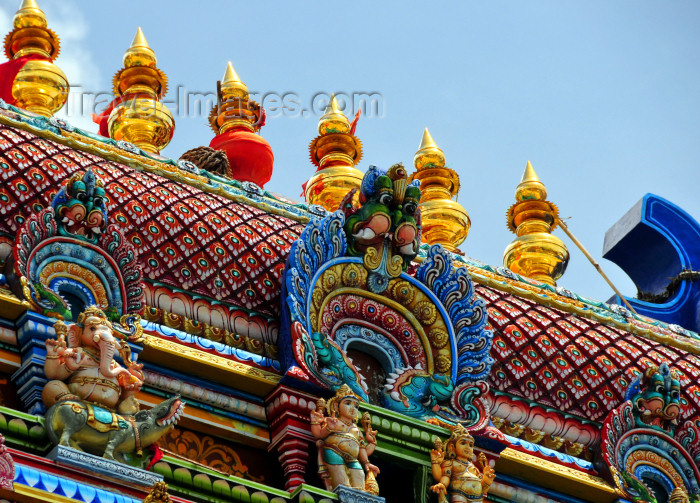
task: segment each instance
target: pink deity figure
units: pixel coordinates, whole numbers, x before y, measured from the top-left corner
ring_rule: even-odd
[[[44,368],[46,376],[51,379],[45,386],[42,393],[42,399],[47,408],[60,401],[77,399],[91,402],[121,414],[132,415],[139,411],[139,405],[134,395],[139,390],[143,383],[142,365],[130,361],[131,353],[127,344],[119,341],[114,337],[112,325],[102,310],[92,305],[79,315],[77,323],[67,326],[60,320],[54,325],[58,338],[46,340],[47,353]],[[113,359],[117,350],[128,367],[122,367]]]
[[[379,493],[375,478],[380,470],[367,459],[376,449],[376,431],[371,429],[371,420],[367,412],[363,417],[364,436],[358,426],[360,398],[346,385],[342,385],[326,405],[324,399],[318,400],[316,409],[310,413],[312,433],[317,440],[319,467],[319,473],[325,484],[327,490],[332,490],[341,485],[347,486],[375,494]],[[324,405],[329,415],[324,415]]]
[[[438,483],[430,487],[432,491],[438,494],[439,503],[482,503],[495,477],[495,471],[490,466],[484,454],[480,453],[479,462],[481,470],[473,463],[474,451],[473,453],[474,439],[463,426],[458,425],[453,429],[451,437],[444,444],[438,439],[435,443],[434,448],[431,452],[432,475]]]

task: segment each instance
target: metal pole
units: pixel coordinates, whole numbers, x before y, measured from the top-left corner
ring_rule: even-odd
[[[638,315],[638,314],[625,298],[619,291],[603,271],[600,266],[583,245],[571,232],[562,219],[558,218],[555,220],[565,233],[581,251],[591,263],[598,272],[613,290],[615,294],[619,296],[622,301],[625,305],[633,314]]]

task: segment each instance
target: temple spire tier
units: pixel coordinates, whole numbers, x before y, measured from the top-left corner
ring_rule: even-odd
[[[259,131],[263,124],[262,118],[262,109],[258,103],[250,99],[248,88],[241,80],[237,74],[231,62],[229,61],[222,80],[218,85],[217,96],[217,103],[210,112],[209,120],[212,130],[218,135],[226,133],[227,131],[242,130],[253,132]]]
[[[471,224],[469,216],[464,207],[454,200],[459,192],[460,185],[459,178],[456,172],[446,166],[446,161],[443,151],[438,147],[427,128],[425,128],[419,148],[414,157],[414,164],[416,171],[412,176],[412,180],[420,180],[422,193],[420,205],[422,224],[422,242],[429,244],[442,244],[448,251],[456,252],[458,247],[467,237]]]
[[[569,253],[563,242],[551,233],[557,225],[558,211],[557,206],[546,200],[547,193],[545,185],[540,181],[530,162],[528,161],[520,183],[516,189],[515,195],[516,203],[510,207],[507,213],[507,223],[509,230],[517,235],[516,239],[506,247],[503,260],[504,266],[516,273],[542,282],[554,286],[556,282],[565,272],[569,259]]]
[[[69,86],[66,76],[53,62],[60,52],[60,42],[58,37],[47,25],[47,18],[34,0],[23,0],[13,19],[13,30],[5,36],[4,51],[8,60],[22,64],[21,68],[13,70],[9,67],[4,71],[17,72],[12,84],[11,95],[4,98],[18,107],[45,116],[51,116],[63,107],[67,99]]]
[[[157,57],[148,44],[141,28],[139,27],[131,45],[124,54],[123,61],[124,67],[115,74],[113,81],[113,91],[117,102],[108,119],[109,136],[116,140],[125,140],[148,152],[157,153],[169,143],[173,136],[175,125],[173,117],[168,108],[159,101],[167,93],[167,77],[157,66]]]
[[[241,80],[230,61],[229,60],[222,80],[217,85],[217,103],[209,113],[209,123],[216,136],[210,141],[210,147],[225,152],[229,163],[227,176],[235,180],[254,183],[262,187],[270,180],[273,171],[274,155],[271,146],[258,133],[265,123],[265,113],[263,108],[251,99],[247,85]]]
[[[340,108],[334,95],[332,95],[325,112],[319,121],[318,128],[319,135],[311,143],[309,147],[311,162],[318,168],[316,172],[306,183],[304,193],[307,203],[320,205],[329,211],[335,211],[348,193],[354,189],[359,189],[363,175],[355,166],[360,162],[362,155],[362,145],[360,141],[354,134],[354,128]]]

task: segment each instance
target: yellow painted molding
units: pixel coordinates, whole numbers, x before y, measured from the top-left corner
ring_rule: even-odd
[[[0,497],[19,503],[34,503],[38,502],[55,503],[74,503],[78,500],[59,495],[53,493],[28,486],[22,484],[14,483],[14,492],[6,490],[2,490],[0,493]]]
[[[30,308],[30,304],[25,300],[17,298],[16,296],[8,292],[0,291],[0,318],[3,318],[14,321],[16,319],[23,313]]]
[[[221,416],[211,412],[193,407],[186,406],[176,428],[180,426],[200,433],[211,435],[243,442],[257,448],[267,448],[270,441],[269,431],[265,428],[258,427],[239,420]],[[161,402],[164,398],[142,391],[138,391],[136,397],[139,403],[149,409]]]
[[[506,475],[511,475],[531,482],[537,485],[557,491],[567,495],[601,503],[612,503],[622,496],[614,487],[601,478],[569,467],[560,465],[507,447],[500,455],[495,467],[496,472]]]
[[[237,388],[261,397],[265,396],[281,381],[281,376],[277,374],[216,355],[153,336],[145,335],[143,343],[144,350],[140,356],[141,361],[145,360],[162,365],[168,368],[184,370],[189,374],[197,375],[224,384],[229,384],[235,380]]]

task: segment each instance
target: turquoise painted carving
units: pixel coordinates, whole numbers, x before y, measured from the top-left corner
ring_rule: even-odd
[[[84,173],[75,173],[58,193],[51,204],[55,208],[58,231],[61,235],[75,237],[95,243],[106,228],[107,216],[104,185],[100,179],[95,176],[90,168]]]
[[[317,357],[318,370],[321,375],[321,379],[330,382],[333,389],[337,389],[344,384],[347,384],[353,392],[360,396],[365,401],[367,401],[366,385],[364,384],[362,376],[355,368],[345,353],[335,342],[329,340],[325,335],[314,331],[311,335],[311,341]]]
[[[387,408],[414,418],[424,418],[439,415],[440,409],[440,404],[448,401],[453,393],[454,385],[448,376],[440,374],[430,375],[421,370],[413,369],[398,369],[398,373],[389,374],[383,395],[383,405]]]
[[[650,428],[673,433],[679,420],[680,412],[680,381],[677,373],[670,370],[667,364],[663,363],[659,368],[653,366],[646,369],[643,375],[632,383],[626,393],[625,398],[632,401],[636,425],[641,428]]]

